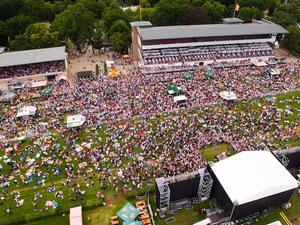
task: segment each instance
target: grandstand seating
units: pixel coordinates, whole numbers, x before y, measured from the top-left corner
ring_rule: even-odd
[[[143,50],[142,54],[144,62],[144,65],[167,64],[185,63],[192,62],[201,62],[215,60],[227,59],[242,58],[246,58],[268,56],[273,56],[273,50],[271,46],[266,43],[253,43],[251,44],[245,44],[223,45],[205,46],[193,47],[171,48],[166,49],[148,50]]]

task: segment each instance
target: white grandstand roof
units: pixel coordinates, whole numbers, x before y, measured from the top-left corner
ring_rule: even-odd
[[[270,151],[245,151],[218,162],[211,165],[212,170],[232,202],[239,205],[287,191],[297,188],[298,184],[296,180]]]
[[[287,30],[276,24],[272,23],[248,23],[246,24],[217,24],[195,25],[167,26],[149,27],[140,27],[139,30],[142,40],[151,40],[174,39],[186,38],[207,37],[230,36],[241,35],[249,35],[272,34],[276,34],[287,33]]]
[[[0,67],[4,67],[22,65],[37,63],[54,61],[63,60],[65,59],[65,46],[60,47],[48,48],[29,50],[11,52],[7,52],[0,54]]]

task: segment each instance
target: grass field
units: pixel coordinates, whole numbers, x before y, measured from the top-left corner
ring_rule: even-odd
[[[205,160],[209,162],[212,161],[216,161],[216,159],[215,157],[219,154],[225,152],[227,156],[233,155],[234,153],[233,148],[228,144],[220,144],[218,145],[212,146],[204,148],[199,151],[201,151],[203,156]]]
[[[292,197],[291,200],[292,207],[288,209],[283,209],[278,207],[271,209],[270,213],[269,213],[264,217],[252,224],[255,225],[264,225],[273,222],[277,220],[281,221],[282,224],[286,225],[286,223],[282,218],[279,213],[282,212],[286,215],[292,224],[293,225],[300,225],[300,196],[295,192]]]

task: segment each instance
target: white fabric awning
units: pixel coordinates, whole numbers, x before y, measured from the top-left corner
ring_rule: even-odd
[[[78,206],[78,207],[71,208],[70,211],[70,215],[69,217],[70,221],[70,225],[81,225],[83,224],[82,213],[82,206]]]
[[[174,99],[175,104],[176,103],[180,101],[186,101],[187,99],[188,98],[184,95],[179,95],[181,96],[175,96]]]
[[[18,110],[17,115],[17,117],[32,116],[34,116],[36,113],[37,108],[34,106],[26,106]]]
[[[41,87],[48,85],[47,84],[47,80],[42,80],[40,81],[32,82],[31,85],[32,88]]]
[[[280,70],[278,69],[271,69],[270,71],[270,75],[276,76],[281,74]]]
[[[236,94],[234,92],[230,91],[222,91],[224,92],[220,92],[219,95],[220,97],[224,99],[229,101],[232,100],[236,100],[237,98]]]
[[[270,151],[244,151],[222,160],[211,165],[211,169],[229,197],[232,203],[239,205],[243,204],[264,198],[284,192],[296,189],[298,186],[298,182]]]
[[[264,67],[269,65],[265,62],[263,61],[256,61],[252,63],[254,64],[254,65],[258,67]]]
[[[63,74],[56,76],[56,81],[64,80],[67,81],[67,76]]]
[[[210,218],[207,218],[205,219],[193,224],[194,225],[207,225],[211,224],[212,220],[211,222]]]
[[[107,60],[106,63],[107,67],[109,68],[113,67],[111,66],[114,65],[114,61]]]
[[[283,224],[279,221],[277,221],[273,222],[266,225],[281,225]]]
[[[70,116],[67,117],[67,127],[70,128],[78,127],[82,125],[83,125],[86,120],[86,117],[80,114],[76,115]]]

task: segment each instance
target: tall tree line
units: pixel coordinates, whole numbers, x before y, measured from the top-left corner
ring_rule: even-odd
[[[151,21],[153,25],[172,25],[197,24],[220,23],[223,17],[231,17],[236,3],[240,5],[240,9],[235,15],[249,23],[253,19],[266,18],[279,24],[291,31],[286,37],[283,42],[284,46],[296,52],[300,53],[299,49],[295,47],[295,39],[300,39],[299,35],[300,9],[300,0],[291,0],[287,3],[277,0],[47,0],[0,0],[0,46],[4,46],[8,47],[12,50],[17,50],[65,45],[69,48],[73,47],[80,49],[87,43],[91,44],[94,48],[101,48],[106,41],[112,43],[114,50],[121,53],[126,52],[131,43],[130,26],[130,22],[141,19]],[[132,5],[142,5],[141,16],[139,10],[123,9]]]

